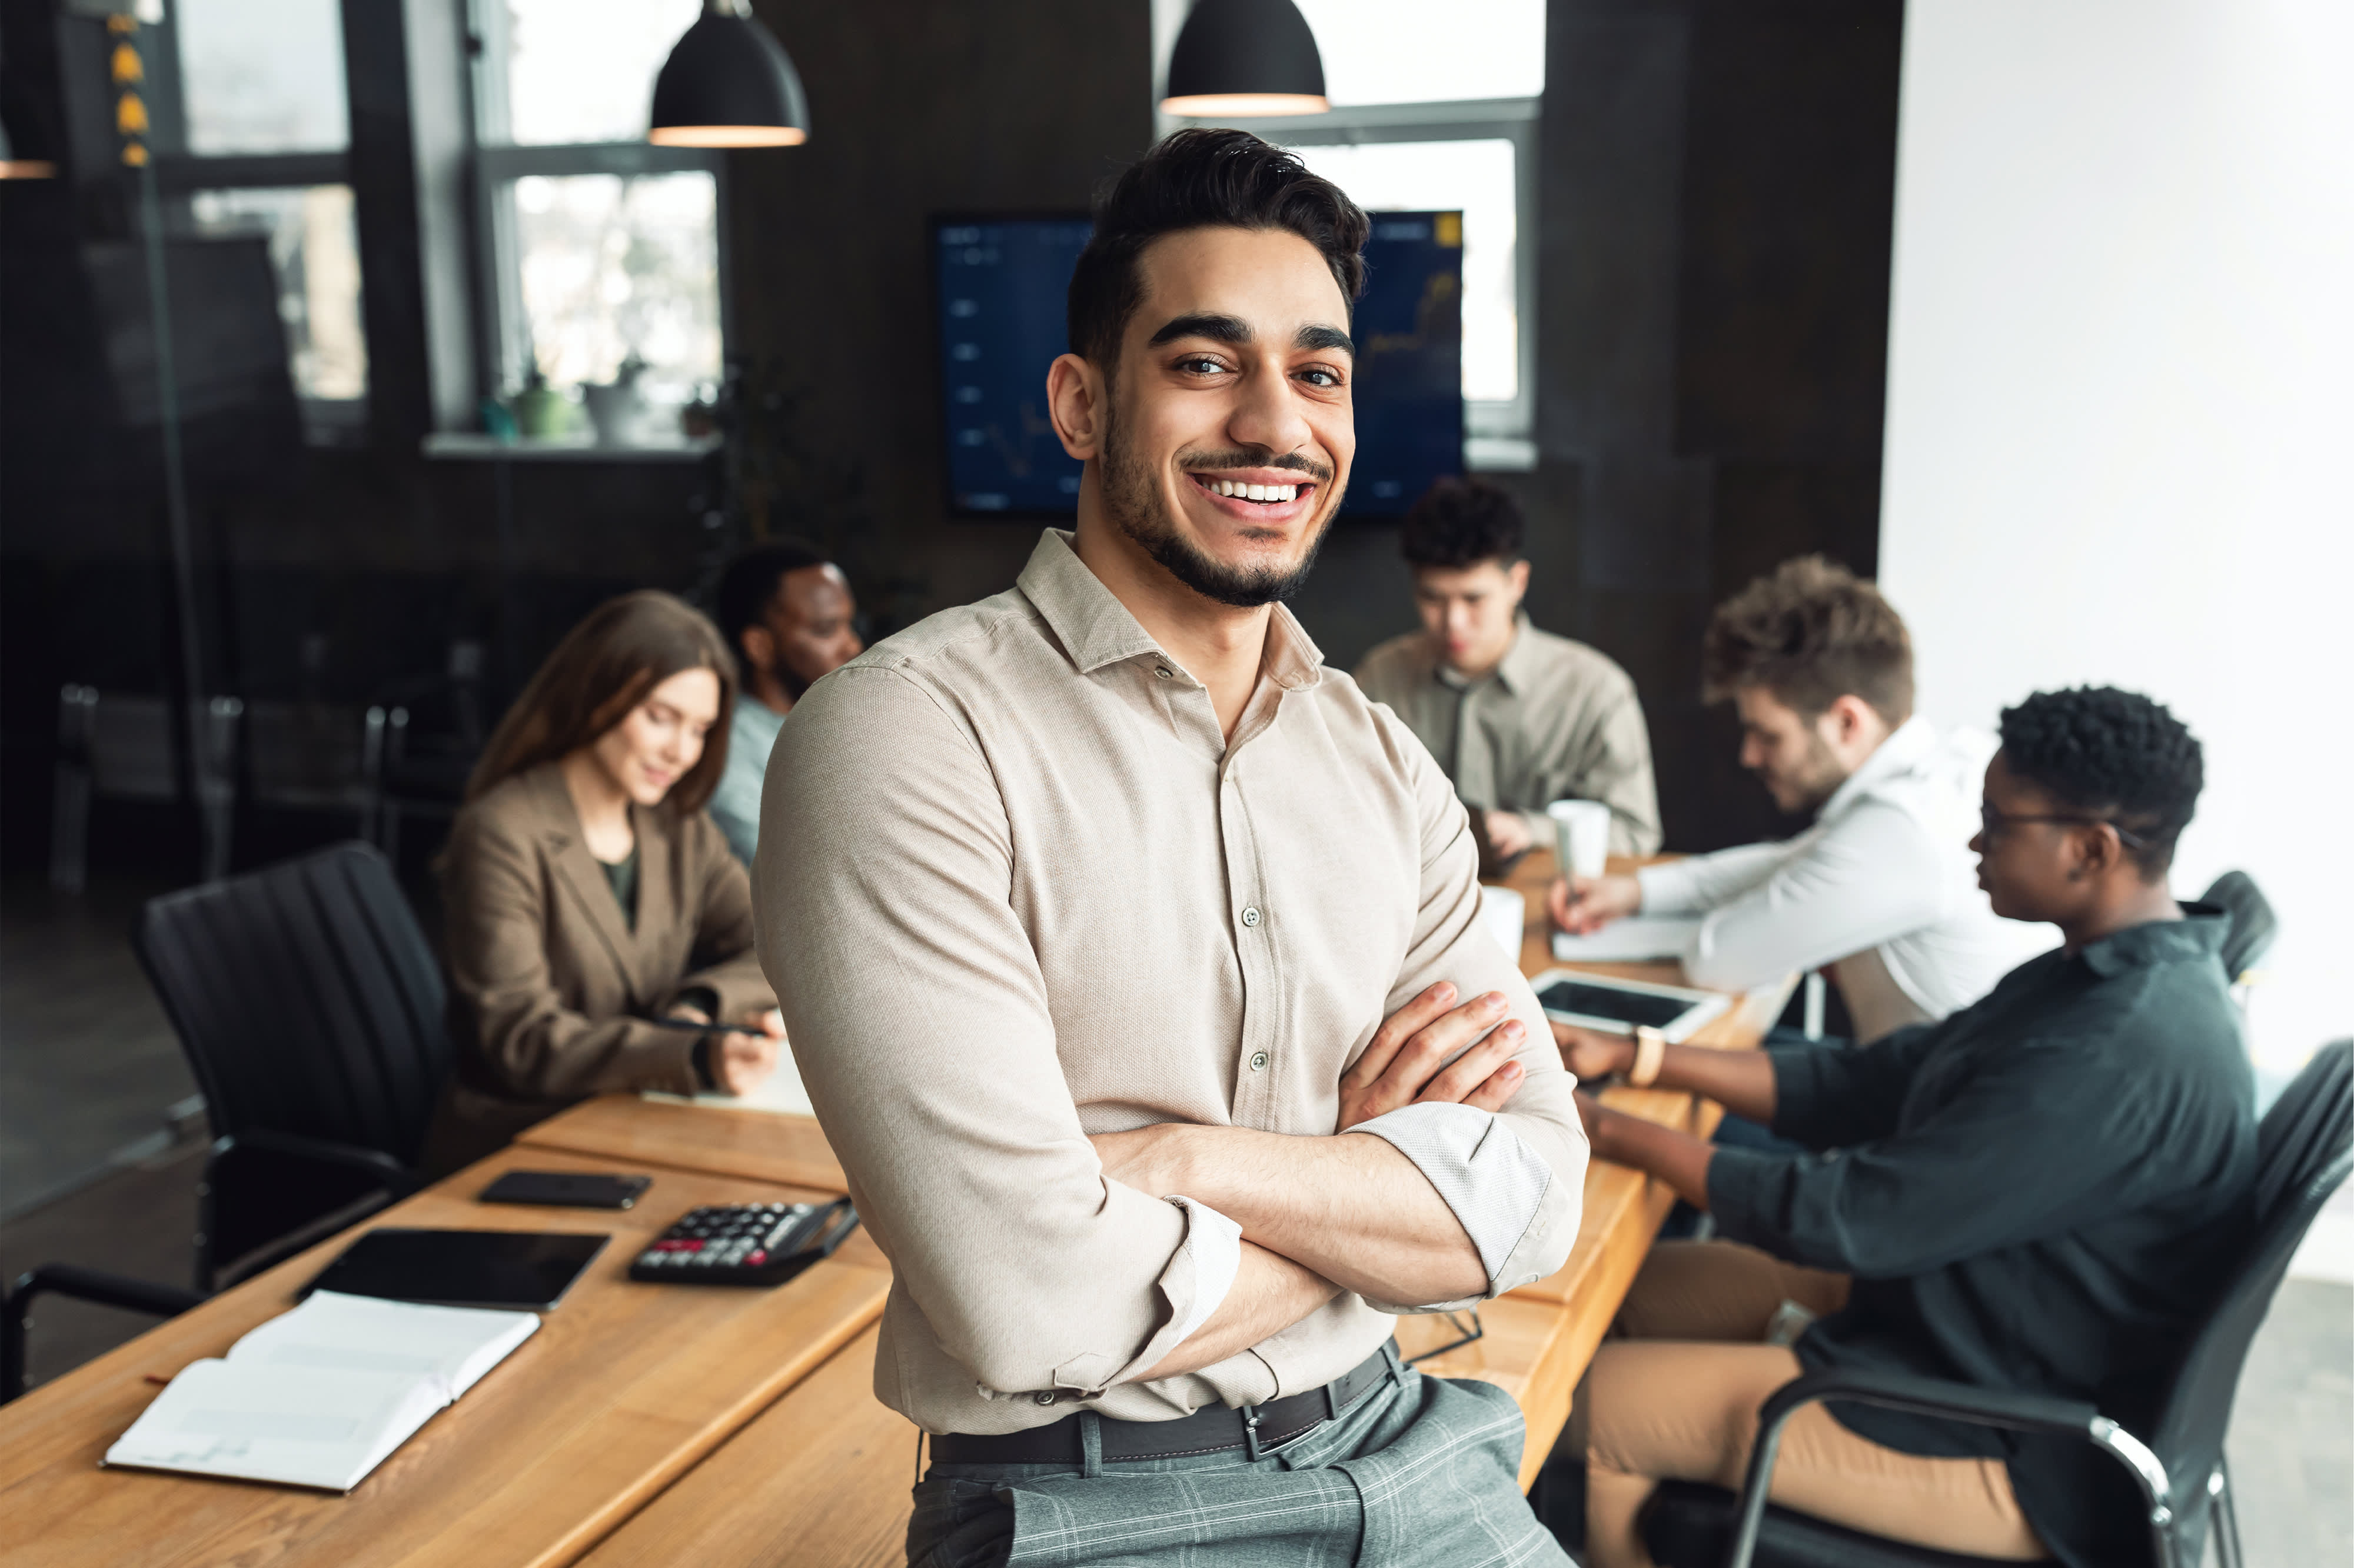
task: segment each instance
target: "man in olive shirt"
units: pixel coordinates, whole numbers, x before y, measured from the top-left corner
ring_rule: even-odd
[[[1602,1568],[1648,1563],[1634,1521],[1658,1479],[1718,1480],[1740,1473],[1761,1400],[1803,1369],[1872,1368],[2083,1401],[2148,1440],[2167,1378],[2247,1236],[2256,1162],[2253,1085],[2219,956],[2226,918],[2173,900],[2166,870],[2202,782],[2200,745],[2163,707],[2138,694],[2091,688],[2035,695],[2004,714],[1974,847],[1997,914],[2058,925],[2064,945],[2017,968],[1977,1004],[1856,1050],[1787,1046],[1750,1054],[1667,1046],[1651,1081],[1704,1094],[1809,1150],[1796,1156],[1716,1146],[1580,1101],[1597,1155],[1649,1171],[1714,1214],[1723,1243],[1663,1245],[1647,1264],[1584,1391],[1589,1561]],[[1792,1420],[1772,1490],[1786,1507],[1917,1544],[1996,1559],[2053,1556],[2075,1568],[2141,1560],[2147,1537],[2134,1487],[2111,1458],[2078,1439],[2017,1434],[1852,1404],[1807,1408]],[[1564,1043],[1573,1069],[1587,1075],[1628,1067],[1631,1053],[1618,1042],[1572,1030]],[[1759,1341],[1785,1300],[1821,1315],[1789,1349]]]
[[[1490,862],[1509,861],[1534,844],[1552,845],[1553,831],[1543,809],[1561,798],[1596,800],[1611,809],[1610,853],[1648,856],[1662,840],[1647,726],[1632,680],[1613,660],[1586,645],[1535,628],[1522,609],[1531,570],[1523,553],[1524,524],[1516,503],[1503,491],[1478,480],[1443,479],[1416,503],[1402,530],[1402,550],[1414,573],[1416,603],[1424,628],[1379,645],[1361,661],[1354,677],[1369,697],[1388,705],[1429,748],[1479,824]]]
[[[1560,1267],[1577,1231],[1585,1152],[1569,1082],[1531,989],[1484,929],[1467,816],[1420,745],[1321,658],[1280,600],[1297,586],[1340,503],[1354,447],[1349,306],[1363,281],[1363,213],[1291,157],[1239,131],[1184,131],[1161,143],[1111,187],[1069,287],[1070,344],[1048,372],[1047,405],[1065,448],[1085,463],[1074,532],[1047,531],[1012,590],[928,619],[817,683],[795,705],[770,761],[755,880],[760,944],[807,1091],[894,1278],[876,1354],[875,1393],[932,1436],[908,1531],[909,1559],[931,1568],[1028,1560],[1255,1565],[1564,1562],[1517,1489],[1520,1412],[1496,1387],[1423,1376],[1398,1360],[1391,1315],[1484,1299]]]

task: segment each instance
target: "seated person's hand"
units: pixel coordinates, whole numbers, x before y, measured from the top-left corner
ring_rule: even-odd
[[[1548,909],[1556,926],[1564,931],[1580,935],[1591,933],[1612,921],[1639,912],[1642,900],[1641,885],[1635,876],[1611,874],[1599,877],[1567,877],[1555,879],[1548,892]]]
[[[1504,810],[1486,810],[1481,812],[1483,832],[1494,860],[1508,861],[1528,851],[1533,842],[1532,833],[1526,820],[1517,812]]]
[[[1502,993],[1489,992],[1456,1006],[1456,986],[1443,981],[1430,987],[1387,1019],[1341,1082],[1338,1132],[1408,1104],[1420,1102],[1461,1103],[1490,1111],[1500,1110],[1520,1087],[1525,1070],[1509,1059],[1522,1048],[1526,1033],[1520,1021],[1509,1019]]]
[[[1564,1067],[1582,1083],[1592,1082],[1615,1072],[1624,1072],[1634,1063],[1636,1044],[1633,1037],[1587,1029],[1549,1019],[1550,1026],[1562,1054]]]
[[[740,1022],[765,1031],[760,1036],[729,1033],[715,1036],[709,1063],[713,1078],[720,1091],[739,1097],[749,1093],[773,1075],[785,1033],[780,1012],[774,1009],[748,1012]]]

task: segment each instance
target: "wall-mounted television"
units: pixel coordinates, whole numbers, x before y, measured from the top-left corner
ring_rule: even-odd
[[[1046,369],[1066,345],[1065,305],[1067,282],[1091,230],[1084,214],[1007,215],[947,214],[931,220],[946,471],[952,511],[965,516],[1070,516],[1076,508],[1081,466],[1064,452],[1045,416]],[[1358,449],[1342,515],[1397,516],[1437,477],[1461,472],[1461,216],[1458,211],[1375,213],[1365,252],[1369,281],[1351,322],[1359,351],[1354,399]]]

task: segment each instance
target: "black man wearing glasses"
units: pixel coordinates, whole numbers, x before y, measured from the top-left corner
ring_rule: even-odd
[[[1784,1046],[1752,1054],[1670,1046],[1636,1069],[1646,1081],[1704,1094],[1803,1147],[1796,1155],[1717,1146],[1581,1101],[1595,1156],[1645,1170],[1714,1215],[1721,1242],[1662,1244],[1650,1256],[1577,1399],[1586,1470],[1587,1563],[1605,1568],[1649,1563],[1634,1521],[1654,1485],[1669,1478],[1738,1484],[1762,1399],[1801,1370],[1887,1370],[2093,1403],[2129,1431],[2147,1436],[2165,1381],[2245,1235],[2256,1161],[2253,1082],[2220,958],[2226,918],[2171,897],[2167,869],[2203,777],[2199,742],[2162,706],[2136,694],[2091,689],[2036,694],[2002,715],[2002,747],[1987,770],[1978,874],[2000,916],[2057,924],[2063,945],[2017,968],[1976,1005],[1856,1050]],[[1855,1405],[1817,1406],[1792,1420],[1772,1490],[1783,1505],[1882,1536],[1991,1559],[2055,1558],[2076,1568],[2137,1559],[2147,1531],[2124,1472],[2081,1440],[2017,1435]],[[1565,1050],[1580,1078],[1633,1065],[1626,1042],[1580,1032]]]

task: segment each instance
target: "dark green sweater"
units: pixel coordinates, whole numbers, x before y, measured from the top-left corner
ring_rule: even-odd
[[[2257,1153],[2252,1077],[2219,956],[2226,920],[2192,906],[2184,920],[2133,927],[2071,955],[2055,949],[2011,971],[1986,999],[1940,1022],[1904,1029],[1865,1049],[1775,1048],[1776,1132],[1819,1152],[1791,1157],[1720,1147],[1710,1166],[1709,1195],[1721,1234],[1794,1262],[1852,1276],[1849,1306],[1812,1326],[1796,1349],[1809,1368],[1871,1367],[2089,1401],[2138,1436],[2148,1438],[2167,1375],[2248,1237]],[[1872,1441],[1915,1455],[2002,1457],[2023,1510],[2055,1554],[2076,1568],[2144,1559],[2147,1538],[2133,1489],[2115,1462],[2081,1440],[2026,1436],[1859,1406],[1833,1406],[1835,1418]]]

